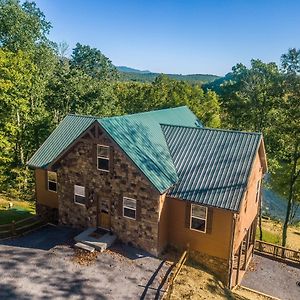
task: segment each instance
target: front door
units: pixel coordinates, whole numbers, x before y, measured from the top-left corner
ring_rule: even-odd
[[[110,225],[111,227],[110,220],[110,215],[108,211],[109,210],[103,209],[102,208],[99,214],[99,221],[100,227],[105,229],[110,230]]]

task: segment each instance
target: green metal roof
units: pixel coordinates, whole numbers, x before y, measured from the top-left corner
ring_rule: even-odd
[[[188,200],[197,203],[220,208],[238,211],[240,206],[250,173],[252,164],[262,139],[262,135],[258,133],[252,133],[203,128],[194,128],[177,126],[161,125],[179,178],[178,183],[169,191],[169,195],[173,197]]]
[[[102,118],[72,115],[68,115],[60,124],[37,151],[29,161],[27,165],[38,168],[45,168],[54,160],[86,130],[94,121],[98,121],[99,123],[111,137],[124,151],[157,189],[162,193],[176,183],[178,179],[175,167],[174,166],[160,124],[165,124],[196,127],[202,126],[196,116],[185,106],[181,107],[141,113],[116,117]]]
[[[54,160],[71,144],[95,121],[95,118],[89,117],[71,115],[67,115],[62,121],[59,125],[50,135],[35,153],[30,159],[27,163],[30,166],[36,168],[46,168]]]

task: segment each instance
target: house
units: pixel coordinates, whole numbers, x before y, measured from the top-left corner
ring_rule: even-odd
[[[98,226],[113,231],[124,243],[130,243],[155,255],[161,253],[168,245],[183,249],[188,247],[193,258],[205,265],[221,277],[224,283],[231,287],[235,286],[240,280],[252,256],[257,218],[260,202],[260,185],[263,175],[267,169],[263,139],[261,134],[205,128],[197,118],[186,106],[181,107],[108,118],[74,115],[67,115],[27,163],[35,169],[36,191],[36,209],[38,214],[58,219],[59,223],[80,227]]]

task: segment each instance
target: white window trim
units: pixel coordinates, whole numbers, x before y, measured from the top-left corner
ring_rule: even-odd
[[[137,200],[129,197],[123,197],[123,204],[122,207],[123,217],[128,219],[135,220],[136,220],[136,215],[137,213],[136,208],[134,209],[130,207],[125,206],[124,203],[125,201],[124,200],[127,199],[134,200],[136,205],[137,205]],[[131,209],[129,210],[134,210],[135,212],[135,218],[132,218],[124,215],[124,208]]]
[[[98,156],[98,147],[101,147],[108,148],[109,156],[110,154],[110,146],[99,144],[97,144],[97,150],[96,148],[97,154],[97,170],[99,170],[105,172],[110,172],[109,168],[108,170],[99,168],[98,163],[98,158],[104,159],[108,160],[108,165],[110,169],[110,157],[106,158],[108,157]]]
[[[58,183],[57,181],[49,180],[48,172],[52,172],[57,174],[57,173],[53,171],[48,171],[47,169],[47,190],[50,192],[57,193]],[[49,187],[49,182],[56,183],[56,191],[50,190]]]
[[[196,231],[197,232],[206,233],[207,227],[207,222],[208,208],[204,206],[196,204],[191,204],[190,213],[190,230]],[[195,206],[200,206],[205,208],[205,220],[204,218],[200,218],[198,217],[192,216],[192,207]],[[193,228],[192,227],[192,218],[198,219],[200,220],[204,220],[205,222],[205,227],[204,231]]]
[[[76,200],[76,196],[78,196],[83,197],[83,196],[75,193],[75,186],[77,186],[84,187],[84,192],[85,194],[85,186],[76,185],[75,183],[74,188],[74,203],[78,205],[80,205],[86,207],[86,205],[78,202]],[[86,197],[86,195],[84,195],[85,199]]]

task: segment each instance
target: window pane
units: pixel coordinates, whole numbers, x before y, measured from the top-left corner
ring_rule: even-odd
[[[55,191],[56,193],[57,189],[57,183],[56,182],[48,181],[48,189],[51,191]]]
[[[56,182],[57,182],[57,173],[56,172],[48,171],[47,176],[48,174],[48,180],[50,180]]]
[[[205,207],[198,205],[192,205],[192,216],[195,217],[199,218],[206,219],[206,207]]]
[[[97,155],[98,157],[109,158],[109,147],[107,146],[102,146],[98,145],[97,150]]]
[[[75,195],[74,199],[76,203],[85,204],[85,197],[80,196],[76,195]]]
[[[131,209],[125,208],[124,206],[124,216],[134,219],[136,219],[136,211]]]
[[[109,170],[109,161],[108,159],[98,158],[98,169],[105,170]]]
[[[196,218],[192,218],[191,221],[191,228],[194,229],[201,231],[203,231],[204,233],[205,229],[205,225],[206,221],[204,220],[198,219]]]
[[[85,197],[85,187],[77,185],[74,185],[74,194],[80,196]]]
[[[136,209],[136,200],[134,199],[132,199],[124,197],[123,200],[123,205],[130,208],[135,209]]]

